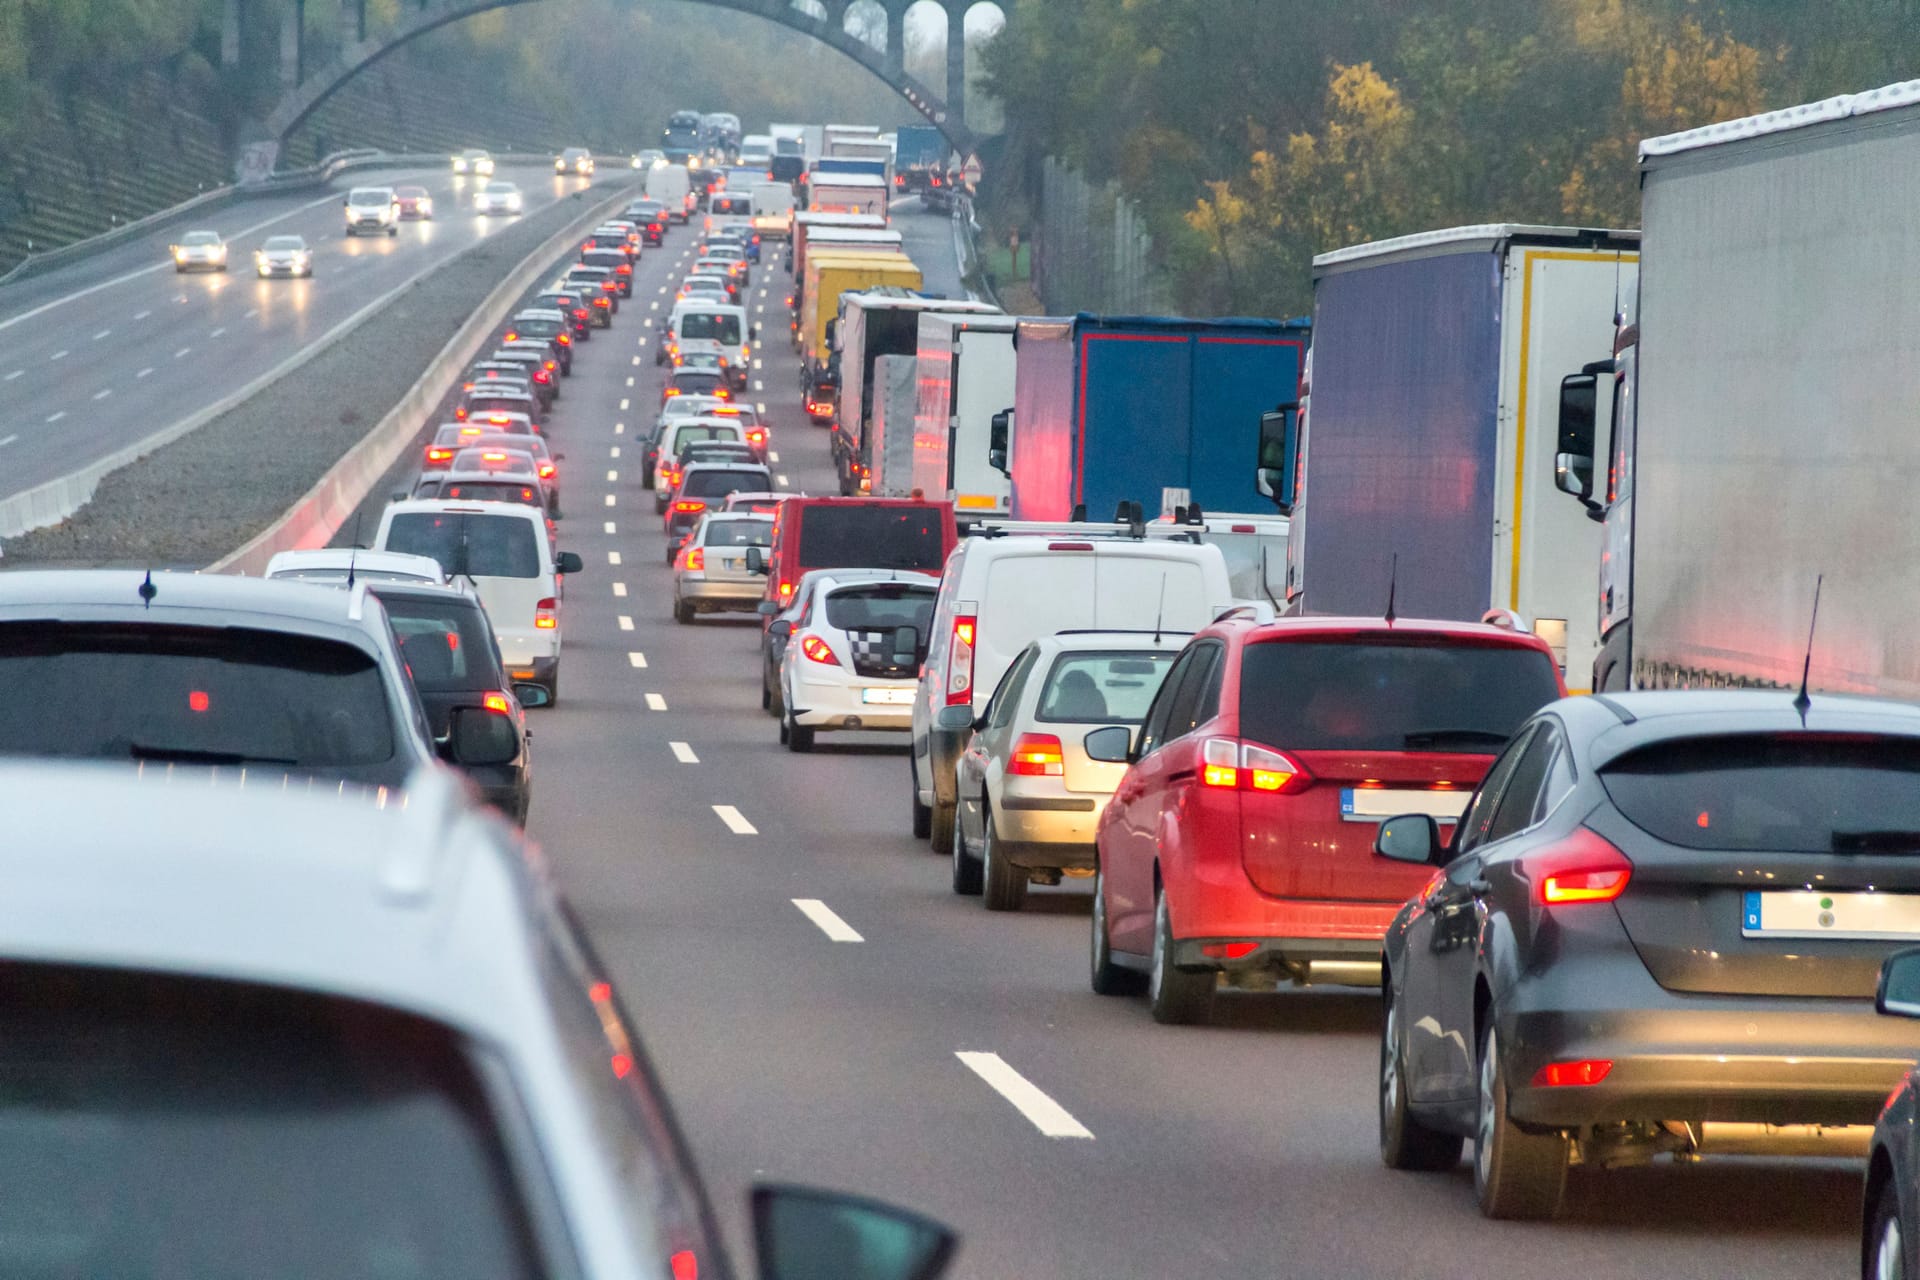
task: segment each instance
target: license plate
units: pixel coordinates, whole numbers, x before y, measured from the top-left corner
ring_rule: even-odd
[[[867,688],[862,691],[862,703],[891,705],[912,704],[915,690],[903,688]]]
[[[1471,792],[1465,788],[1440,790],[1409,788],[1346,788],[1341,791],[1341,812],[1343,820],[1361,822],[1378,822],[1386,818],[1407,814],[1424,814],[1442,822],[1455,822],[1470,800]]]
[[[1754,891],[1744,893],[1742,933],[1746,937],[1831,938],[1874,940],[1904,940],[1920,938],[1920,895],[1878,892]]]

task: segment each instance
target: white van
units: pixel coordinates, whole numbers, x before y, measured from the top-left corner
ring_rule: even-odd
[[[773,182],[754,185],[749,192],[751,205],[753,230],[765,240],[784,240],[790,237],[795,201],[792,184]]]
[[[670,344],[682,355],[705,351],[719,355],[727,361],[736,389],[744,389],[748,380],[753,339],[757,336],[757,327],[749,324],[745,307],[683,301],[675,306],[668,321]]]
[[[954,839],[955,767],[974,719],[1016,657],[1034,639],[1073,629],[1197,632],[1234,603],[1226,563],[1219,548],[1158,534],[1142,539],[1114,535],[1111,526],[1058,526],[1060,533],[964,536],[947,559],[927,654],[915,695],[910,756],[913,830],[944,852]]]
[[[510,681],[542,685],[556,702],[562,634],[559,620],[562,574],[582,572],[583,564],[577,553],[553,551],[544,509],[516,504],[435,500],[410,500],[391,503],[384,509],[373,549],[431,557],[441,565],[450,581],[471,583],[485,608]]]
[[[687,223],[693,207],[691,180],[686,166],[677,164],[659,165],[647,171],[645,186],[646,196],[664,205],[672,222]]]
[[[746,135],[741,141],[738,151],[738,166],[765,170],[770,166],[774,150],[772,135]]]

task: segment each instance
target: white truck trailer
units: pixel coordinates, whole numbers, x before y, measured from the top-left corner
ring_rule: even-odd
[[[867,490],[876,497],[910,497],[914,488],[915,413],[917,404],[917,358],[911,354],[879,356],[874,362],[870,424],[872,465]]]
[[[974,313],[928,312],[920,315],[918,331],[918,401],[912,483],[929,497],[943,497],[953,503],[960,518],[1009,515],[1012,482],[991,460],[993,417],[1014,406],[1016,360],[1013,345],[1016,317]]]

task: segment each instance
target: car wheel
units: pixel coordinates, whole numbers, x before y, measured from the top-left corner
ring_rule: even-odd
[[[956,820],[950,820],[948,843],[952,861],[951,878],[953,893],[962,896],[975,896],[982,893],[982,867],[980,861],[967,850],[961,824]]]
[[[556,705],[559,700],[558,691],[558,670],[557,663],[546,682],[550,698],[548,706]]]
[[[1390,1169],[1439,1172],[1457,1166],[1464,1143],[1463,1137],[1430,1128],[1410,1111],[1405,1075],[1399,1002],[1395,1000],[1390,978],[1383,986],[1384,1003],[1380,1055],[1379,1138],[1382,1160]]]
[[[677,549],[672,540],[672,535],[669,533],[669,541],[665,551],[665,562],[668,567],[672,567],[677,559]]]
[[[388,233],[389,238],[393,238],[397,236],[398,230],[397,226],[389,226]]]
[[[812,727],[799,725],[790,712],[786,718],[786,744],[790,751],[797,753],[807,753],[813,750],[816,730]]]
[[[681,601],[675,601],[673,619],[680,624],[690,624],[694,619],[694,610],[691,605]]]
[[[1092,990],[1097,994],[1110,996],[1136,994],[1142,989],[1142,975],[1114,964],[1107,915],[1104,869],[1096,869],[1091,916],[1090,974]]]
[[[919,798],[919,790],[916,765],[910,748],[908,755],[910,782],[911,827],[913,837],[924,840],[930,836],[932,823],[932,807],[922,803]]]
[[[664,515],[670,500],[670,496],[660,491],[656,490],[656,514]]]
[[[643,467],[642,483],[643,489],[650,490],[654,490],[656,486],[655,475],[652,467]]]
[[[1563,1196],[1568,1164],[1567,1140],[1560,1133],[1536,1134],[1523,1131],[1508,1115],[1508,1086],[1490,1010],[1480,1039],[1474,1165],[1475,1188],[1483,1215],[1497,1219],[1546,1219],[1556,1215]]]
[[[1007,860],[1004,855],[996,856],[996,845],[990,801],[982,794],[983,831],[981,864],[983,869],[984,905],[990,911],[1018,911],[1025,905],[1029,881],[1024,871]]]
[[[1149,1010],[1155,1021],[1169,1025],[1202,1024],[1209,1020],[1216,982],[1213,971],[1188,972],[1176,968],[1173,962],[1174,941],[1171,935],[1170,914],[1166,894],[1161,891],[1156,893],[1154,928],[1148,990]]]
[[[1890,1174],[1879,1190],[1873,1207],[1865,1271],[1866,1280],[1904,1280],[1907,1275],[1904,1236],[1898,1208],[1897,1185]]]

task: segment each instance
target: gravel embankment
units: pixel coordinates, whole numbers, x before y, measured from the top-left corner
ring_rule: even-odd
[[[103,479],[89,504],[65,522],[0,542],[4,568],[113,565],[199,567],[211,563],[248,541],[299,499],[404,396],[468,315],[535,247],[585,210],[578,200],[562,200],[489,237],[406,291],[293,373],[201,428]],[[583,193],[586,199],[606,199],[605,188]]]

